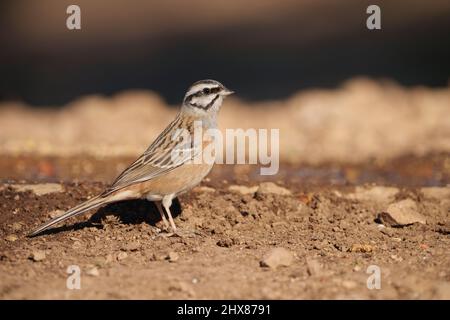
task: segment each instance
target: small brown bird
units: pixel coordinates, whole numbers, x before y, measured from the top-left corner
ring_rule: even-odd
[[[29,236],[34,236],[58,223],[97,207],[119,201],[135,199],[146,199],[150,201],[155,201],[166,229],[169,225],[162,206],[166,211],[172,230],[176,233],[176,227],[171,214],[170,209],[173,199],[197,185],[212,170],[213,162],[194,161],[204,149],[205,145],[211,143],[211,139],[202,139],[198,144],[193,136],[196,125],[200,124],[203,130],[217,129],[217,114],[223,102],[223,98],[233,93],[218,82],[213,80],[203,80],[195,83],[191,86],[185,95],[181,109],[177,116],[140,157],[118,176],[114,182],[101,194],[69,210],[62,215],[51,220],[34,230]],[[186,133],[190,136],[186,143],[180,143],[179,138]]]

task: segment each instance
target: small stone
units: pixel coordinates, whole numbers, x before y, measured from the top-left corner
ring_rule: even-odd
[[[263,267],[267,267],[273,269],[275,269],[279,267],[286,267],[290,266],[293,262],[294,257],[292,253],[288,250],[284,248],[280,247],[279,248],[275,248],[269,251],[263,258],[260,262],[260,266]]]
[[[20,200],[20,196],[18,195],[17,194],[14,198],[15,202],[16,201]]]
[[[358,272],[361,271],[362,268],[360,267],[362,266],[356,265],[355,266],[353,269],[354,272]]]
[[[426,219],[422,215],[417,212],[418,211],[416,203],[410,199],[406,199],[394,203],[388,206],[385,212],[378,214],[378,219],[385,225],[393,227],[399,227],[409,225],[415,223],[419,223],[426,224]]]
[[[49,211],[48,216],[53,219],[54,218],[61,216],[63,214],[64,214],[65,211],[61,210],[55,210],[50,212]]]
[[[233,246],[234,242],[233,240],[229,238],[224,238],[226,239],[220,239],[216,244],[220,247],[228,247],[226,248]]]
[[[5,239],[6,241],[10,242],[14,242],[19,239],[18,238],[15,234],[14,234],[10,234],[12,235],[8,235]]]
[[[166,256],[165,255],[152,253],[149,260],[152,261],[161,261],[166,259]]]
[[[13,226],[11,226],[13,231],[20,231],[22,229],[22,225],[23,224],[19,223],[16,222],[11,225]]]
[[[96,277],[100,275],[98,268],[94,267],[95,268],[92,268],[88,270],[87,270],[86,274],[90,276]]]
[[[336,249],[342,252],[347,252],[348,250],[347,246],[344,244],[335,243],[334,246]]]
[[[310,258],[306,258],[307,271],[309,276],[316,276],[320,274],[322,269],[322,268],[319,262],[315,259]]]
[[[72,244],[72,248],[77,249],[81,248],[82,244],[80,243],[82,242],[76,241]]]
[[[38,262],[44,260],[46,257],[45,251],[39,250],[37,250],[32,252],[29,258],[35,262]]]
[[[167,256],[166,255],[166,260],[168,260],[168,261],[173,263],[174,262],[178,261],[179,260],[179,256],[178,253],[174,252],[169,252]]]
[[[128,256],[129,255],[125,252],[120,252],[117,256],[117,260],[120,261],[121,261],[127,258]]]
[[[232,185],[227,189],[231,192],[233,192],[238,193],[242,195],[253,194],[258,190],[258,186],[250,187],[239,185]]]
[[[279,186],[274,183],[270,182],[265,182],[260,184],[256,192],[256,193],[261,195],[270,194],[281,195],[285,196],[292,195],[291,191],[285,188]]]
[[[353,244],[349,252],[371,253],[370,252],[374,251],[375,248],[372,245],[368,244]]]
[[[395,261],[399,262],[403,261],[403,258],[396,255],[392,255],[389,257]]]
[[[314,198],[314,194],[312,193],[304,193],[300,195],[299,196],[298,198],[303,204],[308,206]]]

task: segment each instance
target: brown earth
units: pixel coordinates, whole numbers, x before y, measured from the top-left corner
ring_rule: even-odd
[[[253,167],[244,166],[231,168],[218,166],[201,186],[182,196],[174,207],[177,226],[184,231],[183,236],[167,236],[155,207],[146,201],[130,201],[110,205],[83,217],[75,218],[41,236],[27,239],[27,232],[54,215],[54,210],[65,210],[100,192],[104,186],[103,182],[88,182],[111,179],[127,160],[97,160],[24,158],[4,157],[0,167],[1,176],[15,176],[16,180],[4,180],[0,187],[0,272],[1,276],[0,295],[1,299],[32,298],[47,299],[88,298],[101,299],[129,298],[194,299],[223,298],[316,299],[331,298],[450,299],[450,223],[450,188],[444,186],[450,182],[449,175],[440,175],[440,180],[433,180],[437,172],[443,173],[446,155],[435,155],[430,157],[396,161],[364,167],[333,166],[303,167],[282,166],[282,171],[290,172],[291,179],[278,178],[277,184],[291,192],[263,187],[258,190],[241,188],[259,186],[261,182],[252,178]],[[425,219],[427,224],[415,223],[396,228],[380,224],[376,214],[386,211],[389,205],[404,199],[411,199],[415,206],[409,214],[416,214]],[[294,258],[287,265],[276,268],[261,267],[260,263],[271,250],[278,247],[286,248]],[[70,290],[66,288],[67,269],[71,264],[81,267],[81,290]],[[371,264],[381,267],[381,289],[368,290],[366,283],[369,275],[365,272]],[[34,185],[34,191],[28,190],[30,180],[71,181],[76,174],[83,181]],[[13,171],[5,163],[22,163],[29,170]],[[402,163],[425,169],[405,171],[397,176]],[[368,181],[377,180],[378,184],[361,184],[357,177],[362,176]],[[299,177],[292,178],[294,172],[300,172]]]
[[[26,234],[41,223],[96,194],[134,159],[174,116],[176,110],[167,106],[157,95],[147,92],[129,92],[110,97],[95,96],[85,97],[59,109],[38,109],[11,102],[1,103],[0,112],[0,298],[84,298],[271,298],[318,299],[329,298],[450,299],[450,122],[448,118],[450,103],[450,89],[405,88],[389,82],[377,82],[367,79],[355,79],[334,90],[307,90],[284,100],[256,104],[230,99],[222,108],[220,118],[221,128],[276,128],[280,130],[280,172],[274,176],[259,176],[257,166],[217,166],[201,186],[182,196],[174,207],[176,225],[183,231],[183,236],[168,236],[153,205],[145,201],[132,201],[114,204],[73,219],[38,237],[27,239]],[[66,288],[67,269],[72,264],[81,268],[81,290],[70,290]],[[381,270],[381,289],[368,290],[368,269],[373,264]],[[270,181],[283,188],[261,183]]]

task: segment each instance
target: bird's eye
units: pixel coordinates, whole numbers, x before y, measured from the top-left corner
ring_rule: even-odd
[[[209,94],[210,92],[210,88],[204,88],[203,91],[204,94]]]

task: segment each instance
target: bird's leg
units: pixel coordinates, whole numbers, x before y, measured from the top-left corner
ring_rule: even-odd
[[[171,227],[172,227],[172,231],[175,233],[177,229],[176,227],[170,211],[170,207],[172,203],[173,196],[171,195],[167,196],[165,196],[162,200],[162,204],[165,209],[169,219]]]
[[[170,211],[170,207],[172,203],[173,196],[171,195],[163,198],[162,203],[162,204],[165,209],[169,219],[172,229],[173,232],[167,236],[177,236],[182,238],[187,237],[193,237],[197,235],[201,235],[201,233],[197,231],[181,230],[176,228],[175,224]]]
[[[169,223],[166,218],[160,201],[156,201],[156,205],[161,216],[163,222],[167,230],[168,228],[169,230]]]

